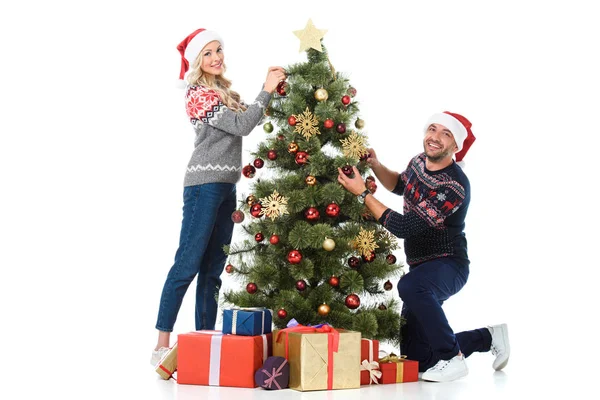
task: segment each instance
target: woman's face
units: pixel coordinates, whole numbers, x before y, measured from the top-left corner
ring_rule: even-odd
[[[219,75],[223,73],[224,52],[219,41],[212,41],[205,46],[200,53],[202,57],[200,67],[203,72],[207,74],[214,75]]]

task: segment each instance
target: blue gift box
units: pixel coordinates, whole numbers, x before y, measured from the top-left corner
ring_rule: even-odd
[[[256,336],[272,332],[272,315],[271,310],[264,308],[234,308],[232,309],[227,309],[223,311],[223,326],[222,333],[246,336]]]

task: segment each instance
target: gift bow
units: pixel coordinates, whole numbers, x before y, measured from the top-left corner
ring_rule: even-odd
[[[370,381],[375,383],[378,384],[378,379],[382,377],[382,373],[379,369],[379,363],[375,361],[370,362],[366,359],[362,361],[360,368],[361,371],[365,370],[370,372],[369,373],[370,377]]]
[[[385,357],[379,359],[379,363],[393,362],[397,363],[404,359],[408,358],[407,357],[406,355],[402,355],[398,356],[393,353],[389,353],[391,354],[385,356]]]
[[[273,366],[273,370],[271,375],[269,373],[266,369],[262,369],[262,373],[263,371],[268,377],[264,382],[265,388],[269,388],[270,389],[273,383],[277,386],[278,389],[282,389],[278,382],[274,379],[277,377],[283,375],[283,371],[282,373],[281,370],[287,362],[287,360],[284,360],[284,361],[276,370]]]

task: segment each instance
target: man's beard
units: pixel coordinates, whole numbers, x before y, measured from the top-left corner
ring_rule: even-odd
[[[426,156],[429,160],[433,162],[437,162],[442,160],[450,155],[450,150],[448,149],[445,150],[437,154],[438,155],[430,156],[427,152],[427,145],[425,142],[424,147],[424,149]]]

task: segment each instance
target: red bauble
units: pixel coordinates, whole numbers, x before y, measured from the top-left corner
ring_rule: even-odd
[[[360,266],[361,262],[359,258],[354,256],[353,256],[348,259],[348,264],[352,269],[356,269]]]
[[[354,172],[352,166],[348,165],[346,165],[342,167],[342,172],[347,176],[351,178],[353,178]]]
[[[279,242],[279,236],[274,234],[274,235],[271,236],[269,240],[272,245],[277,245]]]
[[[233,265],[229,264],[225,267],[225,271],[230,274],[234,271],[234,269]]]
[[[360,305],[360,299],[358,295],[355,294],[351,294],[346,297],[345,301],[345,305],[349,308],[351,309],[355,309],[359,307]]]
[[[350,96],[346,95],[344,95],[341,100],[343,104],[347,106],[349,103],[350,105],[351,100]]]
[[[250,209],[250,213],[253,217],[258,218],[260,218],[260,213],[262,209],[262,205],[259,203],[254,203],[251,207]]]
[[[236,210],[232,213],[231,218],[234,223],[242,223],[245,217],[244,213],[240,210]]]
[[[304,291],[306,288],[306,282],[303,280],[298,280],[295,285],[297,290],[300,291]]]
[[[366,185],[367,189],[373,194],[377,191],[377,186],[375,182],[368,182]]]
[[[325,209],[326,215],[328,215],[330,217],[338,217],[340,212],[340,206],[335,203],[331,203],[326,206],[326,211]]]
[[[292,250],[288,253],[287,258],[289,263],[290,262],[292,264],[298,264],[301,262],[302,258],[302,254],[297,250]]]
[[[304,214],[306,219],[309,221],[316,221],[320,218],[320,214],[318,210],[316,208],[312,207],[311,207],[307,209]]]
[[[354,87],[350,87],[347,89],[347,93],[352,97],[355,97],[356,95],[357,91]]]
[[[285,136],[282,134],[278,134],[277,138],[279,141],[283,141],[285,140]]]
[[[288,124],[291,126],[295,126],[297,121],[295,116],[291,115],[293,116],[288,117]]]
[[[323,124],[323,126],[327,129],[331,129],[334,125],[334,121],[331,119],[326,119]]]
[[[287,311],[284,309],[282,308],[278,310],[277,315],[280,319],[285,319],[287,316]]]
[[[365,180],[366,183],[375,182],[375,178],[373,176],[369,175]]]
[[[300,151],[296,152],[295,160],[296,164],[301,165],[305,165],[308,161],[308,157],[309,157],[308,153],[307,153],[303,151]]]
[[[264,235],[260,232],[255,234],[255,238],[256,242],[260,242],[264,240]]]
[[[393,284],[389,280],[385,282],[383,286],[386,291],[388,291],[392,289],[393,288]]]
[[[242,172],[245,177],[250,178],[254,177],[256,171],[255,167],[249,164],[244,167],[243,168]]]
[[[328,283],[333,287],[338,287],[339,285],[339,278],[335,276],[331,276],[329,279]]]
[[[369,158],[370,154],[367,152],[360,156],[360,161],[365,161]]]
[[[287,85],[288,84],[284,81],[280,81],[276,88],[278,95],[282,96],[286,96],[287,93],[286,93],[285,89]]]
[[[264,165],[264,160],[260,159],[262,158],[258,158],[253,161],[254,167],[255,167],[259,169],[263,167]]]
[[[267,158],[272,161],[276,160],[277,158],[277,152],[274,150],[269,150],[267,154]]]
[[[249,294],[255,294],[258,289],[256,284],[252,282],[247,284],[246,289]]]
[[[395,256],[392,254],[388,254],[386,257],[386,262],[391,265],[391,264],[395,264],[397,260]]]
[[[376,255],[374,251],[371,251],[369,256],[365,256],[363,253],[362,257],[363,261],[367,262],[371,262],[375,260]]]
[[[338,123],[336,127],[336,131],[341,134],[345,133],[346,131],[346,125],[343,123]]]

